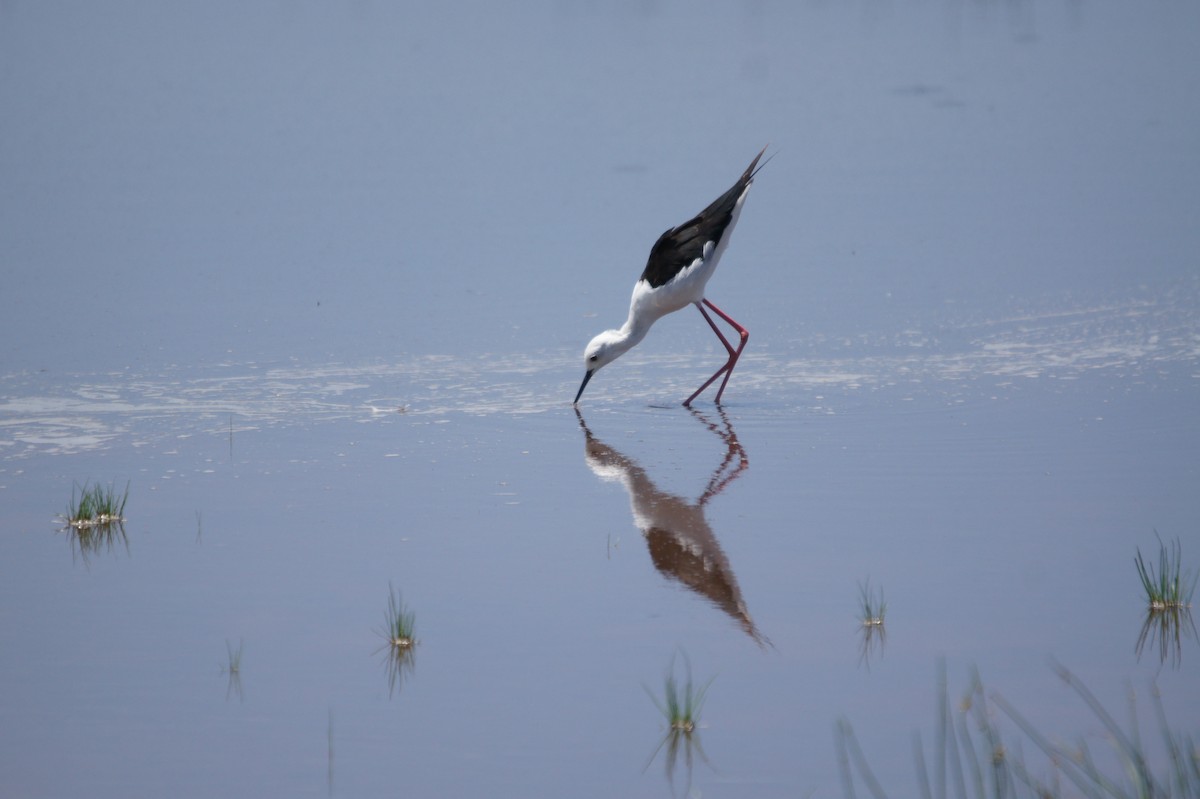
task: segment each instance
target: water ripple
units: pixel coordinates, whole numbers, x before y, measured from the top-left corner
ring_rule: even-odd
[[[257,363],[224,363],[202,367],[173,365],[149,374],[129,371],[58,376],[21,373],[0,377],[0,459],[84,452],[130,442],[136,445],[188,435],[343,420],[366,423],[403,414],[419,423],[450,415],[534,414],[562,410],[573,396],[581,368],[577,351],[558,350],[529,353],[405,357],[398,363],[265,365]],[[788,341],[783,333],[758,334],[768,344],[745,354],[726,400],[761,409],[833,408],[830,397],[892,391],[905,400],[923,396],[946,402],[962,401],[965,395],[994,396],[1023,383],[1052,381],[1057,387],[1093,374],[1112,381],[1143,382],[1200,378],[1200,314],[1192,298],[1173,295],[1158,299],[1014,311],[1002,316],[958,319],[837,341],[816,336]],[[709,349],[662,355],[645,345],[602,374],[587,402],[596,406],[608,403],[661,404],[686,395],[718,356]]]

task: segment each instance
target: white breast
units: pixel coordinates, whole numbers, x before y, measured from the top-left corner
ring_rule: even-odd
[[[632,302],[637,314],[658,318],[704,299],[705,287],[715,268],[718,259],[714,255],[714,246],[712,242],[707,242],[704,248],[702,256],[683,269],[671,280],[656,289],[650,287],[648,282],[640,281],[635,285]]]

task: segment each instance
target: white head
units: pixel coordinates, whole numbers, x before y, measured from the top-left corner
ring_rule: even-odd
[[[584,389],[594,374],[600,369],[613,361],[626,352],[638,342],[622,330],[607,330],[594,337],[585,348],[584,356],[586,373],[575,399],[573,403],[578,403]]]

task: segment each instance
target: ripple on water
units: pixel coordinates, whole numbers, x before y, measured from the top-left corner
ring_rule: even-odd
[[[562,410],[575,389],[579,368],[577,351],[557,350],[530,353],[416,356],[394,363],[292,365],[269,367],[256,363],[226,363],[204,367],[172,365],[151,374],[124,372],[58,376],[15,374],[0,378],[0,458],[9,459],[103,449],[135,437],[138,446],[185,434],[227,434],[230,430],[344,420],[368,423],[401,415],[419,420],[448,415],[534,414]],[[837,398],[886,394],[901,402],[923,397],[952,404],[973,397],[1001,397],[1028,381],[1053,380],[1062,385],[1093,373],[1124,381],[1159,381],[1179,372],[1193,380],[1200,374],[1200,326],[1195,302],[1170,295],[1159,300],[1133,299],[1123,302],[1014,311],[1001,316],[934,321],[925,326],[834,342],[818,336],[747,352],[739,366],[733,402],[764,411],[836,412]],[[606,386],[591,403],[662,404],[664,396],[684,395],[715,355],[710,350],[658,354],[651,346],[633,352],[603,376]],[[787,340],[779,331],[767,341]]]

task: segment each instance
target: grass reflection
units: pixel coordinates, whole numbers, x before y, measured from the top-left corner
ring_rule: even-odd
[[[1189,637],[1196,641],[1198,637],[1190,606],[1148,610],[1135,647],[1136,654],[1139,659],[1148,644],[1151,650],[1158,649],[1160,662],[1164,663],[1170,658],[1173,667],[1178,668],[1182,661],[1182,644],[1184,639]]]
[[[127,554],[129,553],[128,541],[123,521],[112,521],[104,524],[84,527],[78,527],[69,525],[62,528],[62,532],[66,533],[71,544],[73,557],[77,555],[86,565],[90,565],[91,557],[103,551],[113,551],[118,544],[123,546]]]
[[[1094,754],[1083,737],[1074,745],[1053,741],[1037,729],[997,692],[986,692],[977,672],[971,673],[970,686],[956,706],[951,705],[943,663],[940,668],[940,690],[935,741],[928,758],[919,732],[914,741],[916,770],[920,796],[993,798],[1034,797],[1041,799],[1071,795],[1120,799],[1139,797],[1200,797],[1200,752],[1193,737],[1174,732],[1168,723],[1161,696],[1155,686],[1150,687],[1154,711],[1168,765],[1163,773],[1154,774],[1137,725],[1137,712],[1131,692],[1128,730],[1119,725],[1079,678],[1061,665],[1054,669],[1090,710],[1111,745],[1110,757]],[[876,799],[888,796],[871,770],[849,722],[843,718],[836,726],[835,737],[844,795],[855,797],[855,776]],[[1022,740],[1032,743],[1047,759],[1046,768],[1029,768],[1022,753]],[[1023,739],[1003,734],[998,719],[1006,716],[1023,735]],[[1101,768],[1110,761],[1116,768]]]
[[[242,688],[240,671],[244,644],[244,640],[240,640],[236,650],[227,638],[226,642],[227,654],[227,660],[221,671],[227,675],[227,683],[226,702],[235,695],[241,703],[245,700]]]
[[[681,683],[675,673],[675,658],[673,657],[665,674],[663,696],[661,700],[648,687],[642,686],[668,723],[666,732],[646,763],[643,772],[648,769],[661,752],[665,752],[665,770],[668,783],[674,793],[676,767],[682,757],[687,774],[682,795],[690,795],[694,763],[697,755],[707,765],[711,766],[701,744],[698,731],[699,717],[704,704],[708,688],[715,677],[698,687],[694,684],[689,658],[682,652],[685,670],[685,680]]]

